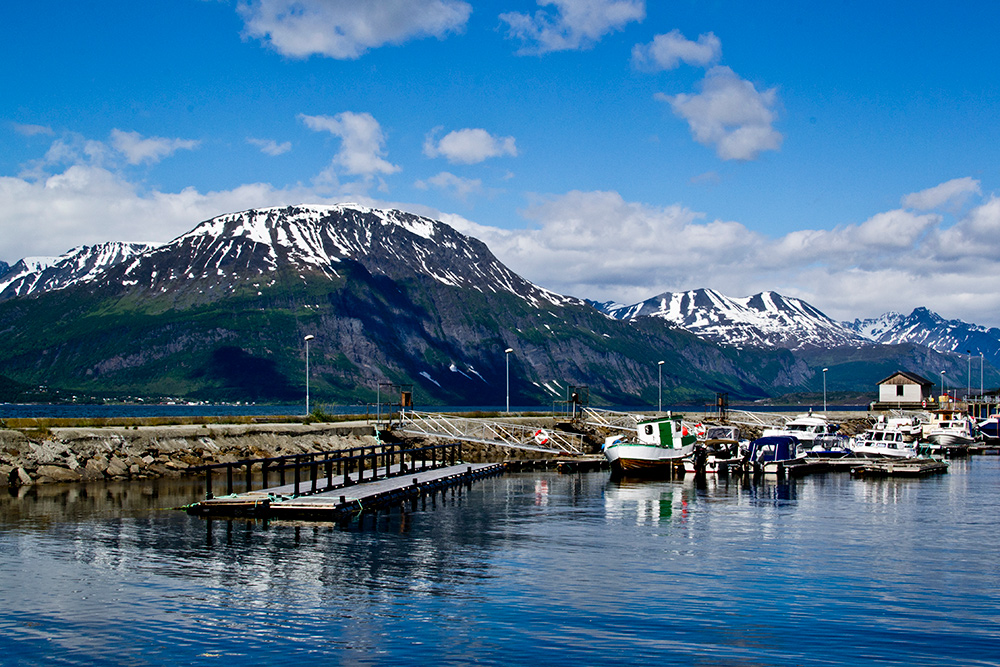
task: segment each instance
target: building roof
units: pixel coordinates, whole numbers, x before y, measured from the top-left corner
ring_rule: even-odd
[[[886,384],[895,379],[902,378],[911,382],[895,382],[892,384],[917,384],[921,386],[933,386],[934,383],[914,373],[900,370],[894,373],[888,377],[877,383],[879,385]]]

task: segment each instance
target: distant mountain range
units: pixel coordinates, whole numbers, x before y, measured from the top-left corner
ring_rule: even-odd
[[[312,388],[319,399],[364,402],[409,384],[426,403],[503,405],[509,348],[512,403],[544,404],[565,398],[571,386],[587,386],[594,401],[622,405],[658,402],[661,359],[666,402],[711,400],[716,392],[728,392],[738,400],[820,389],[822,367],[829,367],[829,389],[874,390],[874,382],[901,368],[935,377],[942,368],[955,375],[967,366],[951,352],[981,352],[993,363],[1000,351],[1000,331],[947,321],[921,308],[906,318],[891,313],[876,321],[836,322],[806,302],[771,292],[735,299],[707,289],[661,295],[635,305],[595,304],[555,293],[530,283],[499,262],[484,244],[440,222],[406,213],[347,205],[257,209],[217,216],[163,246],[111,243],[80,247],[57,258],[26,258],[10,266],[0,263],[0,368],[13,381],[92,393],[240,400],[293,400],[301,395],[304,382],[304,335],[312,335]]]

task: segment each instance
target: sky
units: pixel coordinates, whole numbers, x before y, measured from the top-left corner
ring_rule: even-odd
[[[945,317],[1000,326],[1000,200],[996,196],[1000,163],[1000,3],[971,0],[964,3],[855,1],[746,3],[733,0],[161,0],[72,3],[39,0],[6,5],[0,52],[0,262],[60,254],[76,246],[111,241],[166,242],[215,215],[262,206],[350,202],[427,214],[483,241],[509,267],[543,288],[583,298],[632,304],[666,291],[711,288],[735,298],[769,290],[804,299],[832,317],[846,321],[925,306]]]

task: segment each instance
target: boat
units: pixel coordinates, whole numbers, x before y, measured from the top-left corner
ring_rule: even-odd
[[[851,446],[854,455],[865,458],[913,458],[917,456],[917,443],[922,433],[922,426],[919,420],[912,417],[908,418],[900,417],[891,418],[881,415],[871,427],[853,439]]]
[[[707,426],[703,436],[698,437],[691,455],[684,458],[685,473],[714,474],[721,472],[726,473],[730,465],[738,462],[741,458],[740,446],[741,442],[740,432],[737,426]]]
[[[783,427],[764,429],[761,437],[780,436],[793,436],[798,442],[795,453],[799,456],[806,457],[838,458],[849,456],[851,452],[849,438],[841,433],[839,425],[829,422],[824,416],[816,415],[811,412],[802,414],[790,420]]]
[[[608,437],[602,450],[610,465],[613,475],[628,476],[669,477],[673,475],[673,467],[681,462],[684,457],[692,453],[696,439],[696,433],[683,424],[680,415],[672,416],[668,413],[667,417],[640,421],[637,425],[634,434]]]
[[[978,427],[979,432],[981,433],[985,440],[992,441],[1000,440],[1000,413],[995,412],[986,419],[979,422]]]
[[[796,437],[788,435],[769,435],[756,439],[750,445],[741,465],[741,471],[747,473],[760,474],[758,473],[773,474],[783,472],[783,465],[800,457],[797,450],[800,443]]]
[[[931,454],[958,455],[964,454],[969,446],[978,440],[978,430],[975,423],[964,411],[957,409],[942,409],[934,412],[931,421],[923,426],[922,444],[917,448]]]

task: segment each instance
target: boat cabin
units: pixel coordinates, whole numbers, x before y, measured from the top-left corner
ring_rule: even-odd
[[[796,458],[796,449],[799,443],[794,436],[766,436],[759,438],[751,443],[748,453],[748,460],[753,463],[759,463],[790,460]]]

